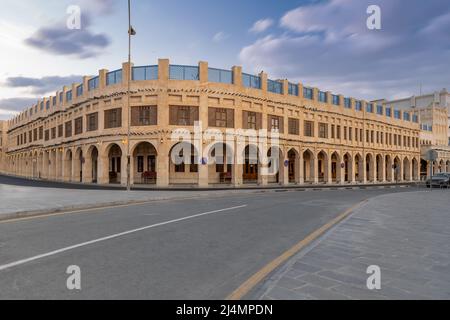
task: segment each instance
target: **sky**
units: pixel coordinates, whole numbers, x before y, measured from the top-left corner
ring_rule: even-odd
[[[346,96],[370,100],[383,98],[392,99],[418,95],[421,87],[423,92],[432,92],[450,87],[450,1],[445,0],[190,0],[132,0],[133,25],[138,34],[133,38],[133,61],[135,65],[157,64],[158,58],[169,58],[172,64],[196,65],[200,61],[208,61],[211,67],[229,69],[235,65],[241,65],[246,73],[268,72],[270,79],[285,79]],[[127,0],[3,0],[0,15],[0,119],[8,119],[18,112],[32,106],[39,98],[52,95],[63,86],[78,82],[83,75],[94,75],[101,69],[116,70],[127,60]],[[381,30],[368,30],[366,23],[369,16],[367,9],[369,5],[378,5],[381,10]],[[77,30],[68,29],[65,22],[69,19],[68,8],[76,4],[81,10],[81,28]]]

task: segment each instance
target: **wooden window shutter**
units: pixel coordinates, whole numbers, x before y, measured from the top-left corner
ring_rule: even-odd
[[[244,129],[248,129],[248,111],[243,111],[242,114],[242,128]]]
[[[189,125],[194,125],[194,122],[199,120],[199,112],[198,107],[192,107],[191,105],[190,110],[190,121]]]
[[[169,124],[172,125],[177,125],[178,123],[178,107],[174,106],[170,106],[169,109]]]
[[[152,106],[150,109],[150,124],[153,125],[157,125],[158,121],[158,111],[157,106]]]
[[[234,110],[232,109],[227,109],[227,128],[234,128]]]
[[[211,127],[215,127],[216,125],[215,121],[216,113],[217,109],[215,108],[208,108],[208,126]]]
[[[139,120],[140,107],[132,107],[131,110],[131,125],[134,126],[138,126],[140,125]]]
[[[256,124],[257,130],[258,130],[262,129],[262,113],[256,113],[256,118],[257,122]]]
[[[284,133],[284,117],[278,117],[279,121],[279,133],[282,134]]]

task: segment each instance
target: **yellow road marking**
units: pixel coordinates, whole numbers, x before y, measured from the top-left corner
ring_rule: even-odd
[[[312,233],[288,250],[265,266],[246,281],[226,298],[226,300],[240,300],[254,288],[259,283],[267,277],[272,272],[320,236],[335,225],[347,217],[352,212],[368,200],[365,200],[353,206]]]

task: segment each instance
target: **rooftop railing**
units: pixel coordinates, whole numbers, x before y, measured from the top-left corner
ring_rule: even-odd
[[[107,86],[117,84],[122,83],[122,69],[121,69],[107,73],[106,78],[106,84]]]
[[[233,84],[233,75],[232,71],[228,70],[217,69],[213,68],[209,68],[208,71],[208,78],[209,82],[223,83],[228,84]]]
[[[158,78],[158,65],[155,65],[151,66],[143,66],[133,67],[132,72],[132,79],[133,81],[152,80],[157,80]]]
[[[242,73],[242,83],[244,87],[250,88],[261,89],[261,79],[259,76],[249,75],[251,74]]]
[[[169,70],[169,78],[172,80],[199,80],[199,67],[197,66],[192,66],[174,65],[170,65]]]
[[[270,92],[278,94],[283,94],[283,85],[281,82],[272,80],[269,79],[267,82],[267,90]]]

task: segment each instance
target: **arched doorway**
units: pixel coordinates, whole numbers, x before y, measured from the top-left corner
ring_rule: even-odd
[[[122,164],[122,151],[119,145],[115,144],[113,144],[107,149],[108,151],[108,164],[109,162],[108,171],[108,180],[110,184],[120,184],[121,182]]]
[[[297,169],[297,165],[299,157],[297,151],[293,148],[288,151],[288,160],[289,164],[288,165],[288,175],[289,183],[298,183],[299,181],[299,170]]]
[[[259,163],[259,151],[257,146],[250,144],[252,145],[247,145],[244,151],[244,155],[243,176],[243,183],[258,183]]]
[[[97,183],[98,181],[98,155],[99,157],[98,149],[95,147],[93,147],[90,153],[90,166],[91,182],[93,183]]]
[[[71,181],[72,177],[72,160],[73,156],[72,154],[72,150],[68,149],[66,153],[65,152],[64,163],[64,170],[63,177],[65,181]]]
[[[351,182],[352,176],[352,159],[350,154],[348,153],[346,153],[343,158],[344,166],[344,181],[347,182]]]
[[[420,179],[422,180],[426,180],[426,178],[429,174],[429,170],[430,172],[428,161],[421,159],[420,162]]]
[[[384,180],[384,170],[385,168],[383,164],[383,158],[379,153],[376,157],[376,175],[377,179],[375,179],[379,182],[383,182]]]
[[[267,153],[268,161],[268,183],[281,183],[282,178],[284,173],[284,167],[283,154],[281,150],[277,147],[271,147]]]
[[[374,162],[373,155],[371,154],[367,154],[366,157],[366,180],[370,182],[374,182]]]
[[[314,183],[315,179],[314,157],[314,156],[313,152],[308,149],[309,150],[304,151],[303,155],[304,167],[304,181],[307,183]]]
[[[394,178],[395,182],[397,182],[401,181],[401,162],[399,158],[397,157],[395,157],[394,162]]]
[[[440,173],[445,172],[446,168],[445,165],[444,160],[441,160],[439,163],[439,171]]]
[[[362,158],[360,154],[356,154],[355,157],[355,180],[359,182],[363,182],[364,178],[363,170],[363,163]]]
[[[134,184],[157,184],[157,151],[154,145],[148,142],[141,142],[136,145],[133,151],[132,176]]]
[[[199,156],[198,151],[192,143],[186,142],[179,142],[172,147],[169,153],[169,183],[174,185],[179,184],[198,184],[199,176]]]
[[[390,155],[386,155],[385,160],[385,164],[386,180],[390,182],[392,182],[394,181],[393,170],[393,164],[392,159]]]
[[[341,176],[341,168],[339,154],[336,152],[334,152],[331,157],[331,178],[333,183],[335,183],[340,182]]]
[[[410,162],[408,158],[406,156],[403,161],[403,177],[402,177],[404,181],[410,181],[411,179],[411,171]]]
[[[234,153],[232,148],[228,144],[224,143],[216,143],[211,146],[208,151],[208,174],[209,184],[231,184],[233,180],[233,171]]]
[[[419,167],[418,162],[416,158],[413,158],[412,161],[412,177],[414,181],[418,181],[419,179]]]
[[[81,148],[78,148],[75,153],[74,164],[74,181],[77,182],[82,182],[83,180],[83,166],[85,162],[84,155],[83,157],[83,152]]]
[[[328,180],[328,159],[327,155],[324,151],[320,151],[322,152],[319,152],[317,157],[318,161],[318,168],[317,172],[318,176],[318,181],[321,182],[327,182]]]
[[[446,172],[449,173],[450,173],[450,161],[449,159],[446,163]]]

